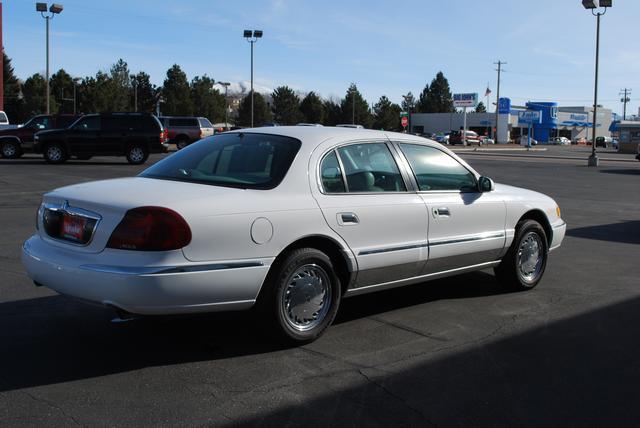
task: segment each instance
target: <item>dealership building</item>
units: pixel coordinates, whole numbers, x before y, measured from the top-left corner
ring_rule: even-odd
[[[498,142],[505,143],[527,133],[527,125],[518,122],[518,113],[524,111],[540,111],[541,121],[532,125],[532,134],[534,139],[543,143],[554,137],[565,137],[573,140],[581,138],[591,139],[593,127],[593,108],[584,106],[574,107],[560,107],[556,102],[528,102],[523,106],[511,105],[509,98],[501,98],[499,102],[498,127]],[[448,132],[462,129],[464,118],[463,113],[412,113],[410,119],[411,133],[431,133]],[[493,136],[496,120],[496,113],[467,113],[467,128],[480,134]],[[612,121],[612,111],[598,106],[597,113],[598,117],[596,129],[596,136],[611,136],[609,129]]]

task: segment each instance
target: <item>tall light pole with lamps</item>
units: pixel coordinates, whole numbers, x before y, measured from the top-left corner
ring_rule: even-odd
[[[592,14],[597,17],[596,38],[595,74],[594,96],[593,115],[592,152],[588,159],[588,166],[598,166],[599,162],[596,152],[596,132],[597,128],[598,86],[599,54],[600,24],[600,17],[606,13],[607,8],[612,7],[612,0],[582,0],[582,3],[585,9],[591,10]],[[603,8],[603,11],[595,11],[599,8]]]
[[[225,88],[225,127],[228,131],[228,100],[227,96],[228,94],[228,87],[230,86],[230,82],[217,82],[217,83]]]
[[[251,47],[251,127],[255,126],[254,125],[254,106],[253,71],[253,51],[254,45],[257,41],[257,39],[262,38],[263,34],[263,30],[244,30],[243,37],[250,43]]]
[[[50,20],[57,14],[61,13],[64,7],[60,4],[53,4],[48,8],[49,14],[47,14],[47,3],[42,3],[38,2],[36,5],[36,11],[41,13],[41,17],[45,18],[46,24],[46,113],[50,115],[50,100],[49,77],[49,32]]]

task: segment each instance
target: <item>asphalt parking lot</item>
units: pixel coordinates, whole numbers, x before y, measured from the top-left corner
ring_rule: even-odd
[[[44,191],[67,184],[134,174],[144,168],[127,165],[122,158],[96,158],[52,167],[36,157],[0,162],[0,388],[0,426],[200,426],[204,425],[329,426],[637,426],[640,415],[640,274],[640,162],[603,161],[599,168],[586,168],[586,154],[577,160],[550,157],[502,156],[461,153],[472,166],[497,181],[541,191],[557,199],[569,228],[563,246],[551,254],[545,277],[539,287],[527,293],[504,293],[490,272],[475,273],[344,300],[335,323],[319,341],[300,348],[280,349],[258,333],[255,320],[243,313],[138,320],[112,324],[113,313],[107,309],[81,304],[32,285],[18,261],[22,242],[33,232],[35,212]]]

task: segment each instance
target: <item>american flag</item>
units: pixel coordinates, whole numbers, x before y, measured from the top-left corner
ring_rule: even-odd
[[[492,92],[488,86],[487,88],[484,96],[486,97],[490,95]]]

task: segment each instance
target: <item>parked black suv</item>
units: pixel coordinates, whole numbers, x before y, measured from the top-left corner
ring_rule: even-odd
[[[35,133],[43,130],[52,129],[59,129],[66,128],[80,117],[79,115],[37,115],[32,118],[23,125],[17,128],[0,130],[0,155],[4,158],[19,158],[23,153],[32,151]]]
[[[62,163],[72,156],[85,161],[93,156],[125,156],[130,164],[143,164],[151,153],[167,152],[166,135],[161,124],[154,115],[142,113],[103,113],[85,115],[66,129],[37,132],[34,137],[34,153],[43,153],[46,161],[50,163]]]

